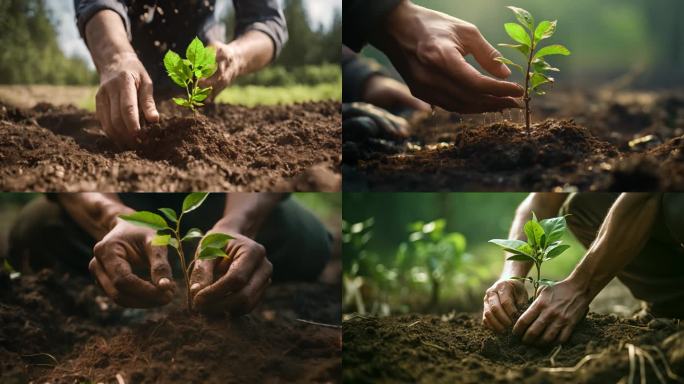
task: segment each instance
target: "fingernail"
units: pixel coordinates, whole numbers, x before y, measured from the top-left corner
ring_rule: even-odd
[[[162,286],[163,285],[168,285],[170,284],[170,280],[167,278],[162,278],[158,280],[158,285]]]
[[[192,284],[190,288],[191,290],[195,290],[199,288],[200,286],[200,284],[199,283],[195,283],[193,284]]]

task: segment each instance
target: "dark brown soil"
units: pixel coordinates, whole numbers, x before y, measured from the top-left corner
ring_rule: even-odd
[[[612,315],[591,314],[579,324],[571,338],[554,357],[555,367],[573,367],[587,355],[598,354],[573,372],[548,372],[541,368],[552,366],[550,358],[555,346],[544,348],[524,345],[511,336],[498,336],[480,325],[481,314],[461,314],[447,316],[413,315],[383,318],[370,318],[356,317],[343,323],[344,346],[343,361],[343,381],[351,383],[404,382],[427,383],[594,383],[598,384],[615,383],[628,376],[630,364],[627,342],[639,347],[656,346],[667,356],[674,374],[684,376],[684,333],[676,320],[656,319],[647,324],[641,324],[633,320],[620,319]],[[646,362],[646,377],[649,383],[658,381],[652,367]],[[662,360],[652,351],[658,367],[665,376]],[[636,379],[638,383],[639,371],[637,358]]]
[[[555,93],[550,98],[538,100],[532,130],[528,133],[520,122],[520,113],[490,114],[466,117],[439,111],[434,115],[427,113],[414,118],[411,138],[404,143],[373,139],[363,143],[344,142],[344,189],[349,191],[370,190],[409,190],[422,191],[445,190],[512,190],[559,191],[563,190],[608,191],[684,190],[684,96],[680,94],[658,93],[595,94]]]
[[[88,279],[56,274],[48,269],[37,274],[12,281],[0,274],[0,371],[3,383],[48,382],[52,383],[115,382],[118,374],[127,383],[244,383],[267,382],[338,382],[341,376],[341,329],[296,321],[300,318],[334,326],[340,322],[339,285],[295,283],[275,285],[270,288],[264,301],[252,314],[238,318],[207,318],[185,312],[182,298],[166,307],[152,310],[124,310],[110,303]]]
[[[27,111],[0,105],[0,189],[7,191],[173,191],[205,190],[214,191],[263,191],[276,190],[335,191],[340,189],[341,177],[339,172],[341,137],[340,108],[338,102],[317,102],[283,106],[249,108],[227,105],[209,105],[197,116],[189,115],[172,108],[162,115],[161,123],[146,126],[138,138],[139,146],[133,150],[119,151],[103,134],[93,114],[70,106],[61,107],[41,103]]]

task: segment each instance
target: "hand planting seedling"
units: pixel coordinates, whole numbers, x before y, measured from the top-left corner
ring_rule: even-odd
[[[561,244],[561,238],[566,228],[566,222],[565,217],[556,217],[538,221],[534,213],[532,213],[532,219],[524,225],[524,231],[527,238],[527,242],[519,240],[497,239],[493,239],[488,242],[498,245],[506,251],[513,254],[506,259],[508,260],[532,262],[536,269],[536,278],[530,277],[514,277],[510,278],[524,282],[529,281],[533,284],[534,290],[533,301],[537,298],[540,286],[552,286],[555,282],[540,277],[542,263],[552,259],[560,255],[570,247],[569,245]]]
[[[202,88],[199,85],[200,80],[211,77],[217,71],[216,58],[216,50],[212,47],[205,47],[199,39],[195,37],[186,49],[186,59],[181,58],[178,54],[171,50],[167,51],[163,60],[165,68],[172,81],[186,90],[187,98],[173,98],[173,101],[178,105],[189,108],[194,111],[196,106],[200,106],[205,105],[201,102],[207,98],[212,90],[212,87]]]
[[[188,311],[192,307],[191,302],[189,273],[192,266],[197,260],[210,260],[218,258],[229,258],[224,249],[233,237],[223,233],[213,233],[205,236],[198,228],[191,228],[181,237],[180,229],[183,216],[199,207],[206,199],[209,193],[192,193],[184,198],[180,215],[170,208],[160,208],[159,210],[166,218],[149,211],[140,211],[127,215],[121,215],[120,218],[132,224],[151,228],[158,231],[152,241],[153,246],[172,246],[176,251],[184,276],[187,294],[187,301]],[[192,261],[186,265],[182,244],[196,238],[203,237]]]
[[[542,40],[550,38],[556,30],[557,20],[551,21],[541,21],[536,27],[532,15],[527,11],[517,7],[509,6],[508,8],[513,11],[519,23],[506,23],[504,26],[507,33],[517,44],[498,44],[501,46],[515,49],[525,57],[525,66],[516,63],[502,56],[494,60],[504,64],[513,66],[521,71],[524,77],[524,93],[523,98],[525,109],[525,115],[526,131],[530,134],[530,105],[532,91],[538,95],[546,94],[540,87],[545,84],[554,83],[554,78],[548,76],[545,72],[559,72],[559,68],[552,67],[544,58],[553,55],[570,55],[570,51],[564,46],[559,44],[549,45],[539,49],[539,45]]]

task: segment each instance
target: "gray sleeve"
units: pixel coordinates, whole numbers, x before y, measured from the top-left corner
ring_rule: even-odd
[[[252,30],[261,31],[271,38],[274,45],[275,54],[274,59],[279,55],[284,45],[288,39],[288,33],[286,21],[281,7],[278,0],[233,0],[236,20],[235,37]]]
[[[381,25],[386,16],[402,1],[399,0],[344,0],[343,5],[343,44],[350,48],[355,52],[359,52],[367,42],[369,34],[374,27]]]
[[[86,40],[85,31],[85,27],[90,18],[98,12],[102,10],[109,9],[119,14],[120,15],[125,26],[129,41],[131,40],[131,28],[130,21],[127,14],[127,7],[123,1],[115,0],[74,0],[74,4],[77,26],[80,34],[84,41]]]

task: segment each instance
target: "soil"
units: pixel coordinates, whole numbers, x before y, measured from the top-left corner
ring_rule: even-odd
[[[116,383],[118,374],[125,383],[212,383],[339,382],[341,374],[340,286],[315,283],[297,283],[275,284],[269,289],[263,302],[249,315],[237,318],[208,318],[198,315],[187,315],[182,297],[165,307],[149,310],[122,309],[111,303],[88,278],[59,274],[51,270],[44,270],[34,275],[25,275],[14,281],[0,274],[0,375],[3,383],[72,383],[91,382]],[[296,319],[308,320],[330,326],[313,325]]]
[[[653,319],[645,324],[629,319],[622,319],[612,315],[589,314],[577,327],[569,341],[553,356],[557,346],[540,347],[525,345],[511,335],[496,335],[480,325],[481,314],[453,313],[449,315],[407,315],[383,318],[355,317],[343,322],[344,347],[343,362],[343,382],[366,383],[384,382],[447,383],[597,383],[626,383],[630,368],[628,343],[649,351],[667,383],[677,381],[666,374],[662,360],[650,346],[656,346],[667,358],[673,374],[684,378],[684,333],[677,320]],[[588,355],[593,356],[574,371],[568,372],[550,372],[543,368],[573,367]],[[645,377],[648,383],[660,382],[646,358]],[[639,359],[635,358],[635,383],[640,377]]]
[[[442,111],[415,115],[411,122],[412,136],[403,142],[374,139],[354,142],[345,141],[343,148],[344,191],[373,190],[383,191],[396,190],[423,191],[445,190],[490,191],[639,191],[684,189],[684,94],[673,92],[559,92],[535,101],[533,125],[529,133],[521,122],[522,113],[508,111],[467,117]]]
[[[196,116],[169,106],[161,107],[162,114],[160,124],[146,124],[138,137],[138,146],[132,150],[119,150],[104,134],[93,113],[70,106],[53,106],[42,102],[29,110],[0,105],[0,189],[6,191],[181,191],[200,190],[219,191],[338,191],[341,186],[340,164],[341,130],[340,103],[329,101],[280,106],[251,108],[221,104],[207,106]]]

